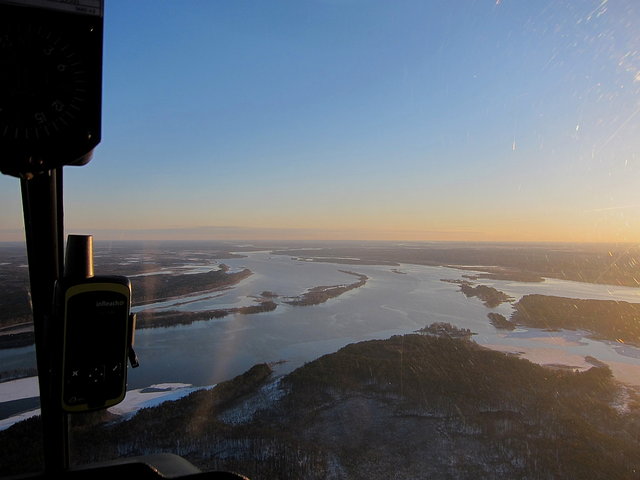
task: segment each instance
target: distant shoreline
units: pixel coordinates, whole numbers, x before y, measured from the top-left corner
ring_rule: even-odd
[[[640,255],[640,247],[635,244],[580,244],[556,242],[409,242],[402,244],[387,242],[361,242],[359,246],[352,243],[335,244],[318,242],[313,250],[300,248],[276,249],[272,250],[273,255],[287,255],[309,261],[362,265],[392,265],[407,264],[444,267],[479,272],[479,278],[486,278],[527,282],[540,282],[547,278],[597,284],[632,287],[640,287],[640,281],[637,277],[637,259]]]

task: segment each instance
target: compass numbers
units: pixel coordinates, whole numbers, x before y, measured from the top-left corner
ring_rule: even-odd
[[[57,99],[52,102],[51,107],[54,111],[58,112],[62,112],[64,110],[65,106],[64,102],[61,100]]]
[[[0,1],[0,172],[14,176],[33,175],[64,165],[83,165],[89,161],[93,150],[101,139],[102,48],[103,22],[101,17],[29,5],[23,6]],[[39,0],[28,3],[48,3]]]
[[[46,124],[48,120],[47,119],[46,114],[43,112],[37,112],[34,114],[34,118],[36,122],[38,125],[42,125]]]
[[[25,141],[43,138],[72,127],[78,127],[74,124],[86,98],[86,67],[82,58],[62,35],[55,33],[41,25],[25,24],[18,26],[7,25],[0,29],[0,63],[4,72],[0,74],[0,137],[10,135],[14,140]],[[11,128],[3,128],[10,123]]]

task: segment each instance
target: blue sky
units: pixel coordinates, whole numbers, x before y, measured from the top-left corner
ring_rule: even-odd
[[[65,168],[65,212],[68,233],[93,233],[95,238],[326,238],[414,240],[640,241],[640,114],[640,6],[634,1],[380,1],[370,0],[248,1],[105,1],[103,139],[89,165]],[[18,180],[4,176],[0,180],[0,240],[21,239],[22,222]]]

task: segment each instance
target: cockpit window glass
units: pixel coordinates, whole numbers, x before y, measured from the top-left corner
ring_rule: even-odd
[[[251,478],[488,478],[632,478],[640,469],[640,196],[638,188],[640,133],[640,6],[631,0],[514,2],[508,0],[455,2],[330,0],[265,2],[106,2],[104,21],[102,140],[87,166],[64,168],[65,232],[93,235],[95,274],[128,276],[132,289],[132,312],[136,314],[135,350],[141,366],[129,369],[125,401],[89,414],[70,414],[70,459],[73,466],[167,452],[178,454],[203,471],[237,471]],[[1,176],[0,185],[0,425],[0,475],[37,472],[42,460],[35,353],[30,333],[29,286],[19,185],[14,177]]]

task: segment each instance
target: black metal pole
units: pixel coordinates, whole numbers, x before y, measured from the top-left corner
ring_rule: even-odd
[[[32,303],[37,364],[41,405],[41,417],[43,426],[44,464],[45,471],[53,473],[69,469],[68,436],[68,416],[61,408],[60,395],[61,385],[58,358],[60,354],[60,330],[53,313],[55,282],[62,277],[63,259],[64,255],[62,205],[62,166],[47,173],[35,176],[29,179],[21,178],[21,186]]]

